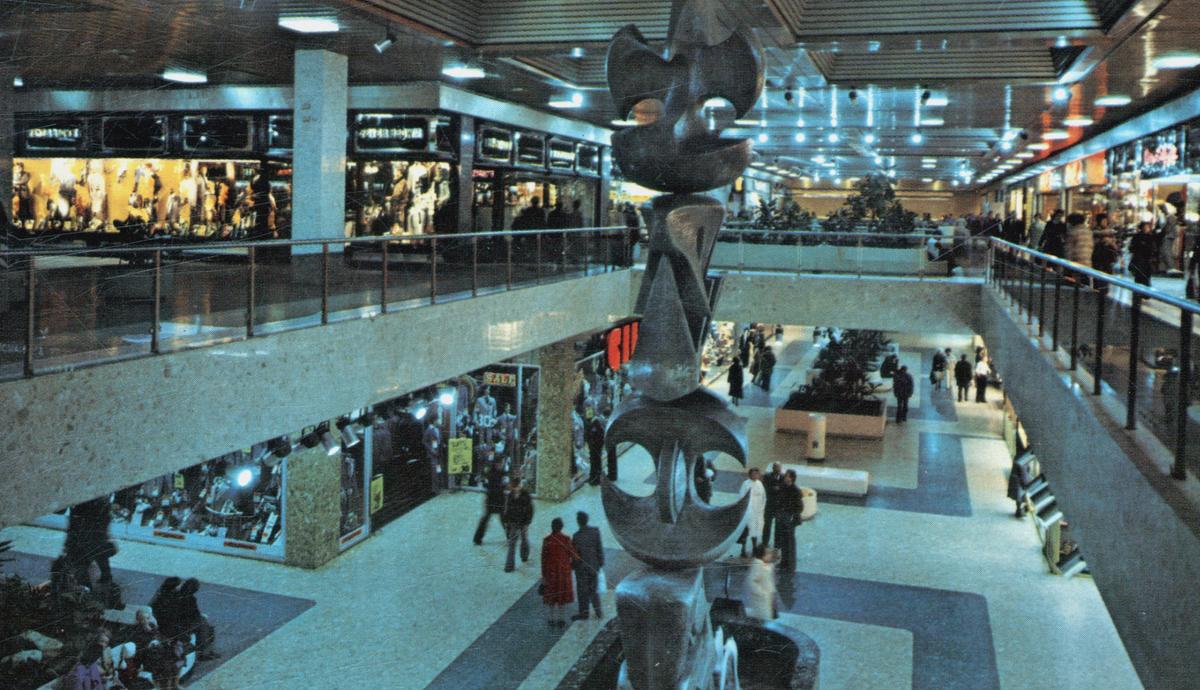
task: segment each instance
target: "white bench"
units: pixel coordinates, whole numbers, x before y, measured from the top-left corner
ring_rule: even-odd
[[[857,470],[851,470],[819,466],[786,464],[783,468],[794,470],[797,475],[797,485],[804,487],[810,487],[819,492],[856,496],[864,496],[868,493],[869,483],[869,472]]]

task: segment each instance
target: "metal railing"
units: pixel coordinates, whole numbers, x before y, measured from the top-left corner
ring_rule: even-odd
[[[1200,305],[1105,272],[993,237],[990,244],[987,281],[999,289],[1031,328],[1036,315],[1038,339],[1045,338],[1048,324],[1051,351],[1065,345],[1071,372],[1082,366],[1091,370],[1093,395],[1102,395],[1105,383],[1115,392],[1124,390],[1126,410],[1125,429],[1135,430],[1140,419],[1175,454],[1170,476],[1184,480],[1190,452],[1195,453],[1200,439],[1200,413],[1192,420],[1191,402],[1196,381],[1192,348],[1195,315],[1200,312]],[[1145,362],[1142,353],[1154,348],[1157,354]],[[1124,358],[1105,351],[1128,349]],[[1063,290],[1070,291],[1069,306],[1063,305]],[[1174,357],[1167,354],[1177,346]]]
[[[85,248],[35,248],[0,250],[0,345],[0,379],[10,379],[227,342],[352,318],[367,318],[399,308],[409,308],[626,268],[632,264],[633,244],[625,227],[592,228],[301,240],[278,240],[189,244],[172,242]]]

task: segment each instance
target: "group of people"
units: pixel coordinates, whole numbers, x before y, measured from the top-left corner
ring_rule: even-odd
[[[745,608],[748,616],[762,620],[771,620],[778,617],[776,578],[777,574],[791,575],[796,568],[796,550],[795,529],[801,524],[804,507],[803,496],[794,470],[782,471],[781,463],[774,463],[764,476],[758,468],[751,468],[741,488],[742,493],[750,496],[747,525],[739,540],[741,557],[745,559],[747,544],[751,547],[752,558],[746,584]]]
[[[744,397],[745,365],[748,361],[752,383],[766,391],[770,391],[774,370],[777,360],[770,338],[765,332],[767,327],[762,324],[750,324],[739,334],[737,344],[738,352],[733,358],[727,373],[727,379],[729,394],[734,406],[738,406]],[[783,332],[782,325],[776,325],[772,333],[776,342],[781,341]]]
[[[948,379],[952,374],[957,391],[957,402],[968,402],[970,387],[975,386],[975,403],[986,403],[986,392],[993,375],[993,370],[984,347],[978,345],[975,352],[975,361],[973,365],[968,361],[968,354],[960,354],[958,361],[954,360],[951,348],[935,351],[932,361],[929,378],[933,391],[949,390],[950,384]],[[907,366],[901,365],[892,373],[893,385],[893,394],[896,400],[896,423],[904,423],[907,419],[910,399],[915,391],[915,382]]]

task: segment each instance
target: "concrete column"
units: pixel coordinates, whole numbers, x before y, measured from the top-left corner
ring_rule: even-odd
[[[539,498],[556,501],[566,500],[570,495],[573,460],[573,434],[571,413],[577,389],[574,345],[572,341],[564,341],[539,350],[540,373],[537,417],[538,421],[538,455],[536,491]]]
[[[12,191],[14,140],[14,119],[15,97],[13,83],[15,74],[9,69],[0,68],[0,202],[4,207],[5,215],[11,221],[14,214],[11,207]]]
[[[473,212],[473,173],[475,149],[475,117],[463,115],[460,117],[459,160],[457,200],[457,228],[459,232],[472,232]]]
[[[344,226],[348,85],[348,60],[346,56],[320,49],[297,49],[295,55],[294,104],[293,204],[292,239],[319,239],[344,237]],[[296,248],[295,254],[320,253],[320,246]],[[331,247],[331,251],[341,251],[341,246]]]
[[[287,477],[285,495],[285,563],[304,568],[317,568],[336,557],[339,551],[340,511],[340,457],[330,457],[321,445],[314,448],[299,448],[287,458]]]

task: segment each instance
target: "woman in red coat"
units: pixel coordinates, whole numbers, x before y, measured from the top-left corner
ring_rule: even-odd
[[[553,627],[566,627],[566,606],[574,601],[573,584],[573,564],[579,558],[569,537],[562,533],[563,525],[561,518],[554,518],[551,524],[552,531],[543,541],[541,556],[542,578],[541,593],[549,612],[548,623]]]

